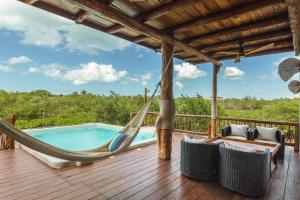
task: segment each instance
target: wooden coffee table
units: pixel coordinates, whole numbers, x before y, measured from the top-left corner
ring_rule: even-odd
[[[263,152],[267,149],[271,150],[270,151],[270,157],[274,164],[277,165],[277,161],[276,156],[275,156],[280,147],[280,144],[275,144],[264,142],[258,142],[247,140],[242,140],[231,138],[222,137],[218,137],[213,139],[212,139],[209,141],[213,143],[222,142],[228,142],[236,144],[241,144],[244,146],[253,147],[255,148],[257,152]]]

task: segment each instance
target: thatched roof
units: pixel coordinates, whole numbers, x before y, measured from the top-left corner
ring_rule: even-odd
[[[300,9],[299,11],[300,4],[298,0],[180,0],[79,0],[21,0],[24,2],[45,10],[70,19],[76,22],[111,34],[129,41],[134,42],[156,51],[160,51],[161,40],[175,41],[175,56],[180,59],[194,63],[211,62],[217,64],[219,60],[234,59],[238,53],[242,56],[253,56],[270,54],[291,51],[299,51],[300,44],[296,29],[300,27]]]

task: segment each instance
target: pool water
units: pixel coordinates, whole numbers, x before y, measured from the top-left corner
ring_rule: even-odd
[[[66,150],[77,151],[87,150],[91,149],[96,148],[106,143],[110,140],[120,131],[122,127],[112,125],[102,124],[86,124],[88,125],[83,125],[64,127],[60,127],[39,129],[25,130],[26,133],[42,141],[52,145]],[[141,130],[135,139],[133,144],[137,144],[143,141],[153,140],[156,137],[154,131],[145,130]]]

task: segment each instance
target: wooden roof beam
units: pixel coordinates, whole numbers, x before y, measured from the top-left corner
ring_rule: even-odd
[[[259,44],[254,45],[250,45],[244,48],[246,53],[255,49],[257,49],[269,44],[274,43],[274,47],[271,49],[275,49],[289,47],[293,45],[291,41],[287,40],[280,40],[282,41],[272,42],[267,42]],[[221,57],[225,55],[219,54],[217,53],[222,51],[228,52],[238,52],[239,48],[238,47],[236,48],[231,48],[231,49],[216,51],[211,51],[206,53],[215,57]],[[190,56],[192,57],[185,58],[186,61],[186,59],[190,60],[194,60],[198,58],[194,56]]]
[[[280,53],[293,51],[293,47],[291,46],[289,47],[287,47],[275,49],[268,50],[261,52],[253,54],[246,56],[247,57],[261,56],[266,55]],[[235,59],[237,57],[235,56],[226,56],[222,57],[213,57],[216,59],[220,61],[227,60]],[[194,64],[197,64],[206,63],[206,61],[200,60],[196,61],[193,61]]]
[[[293,43],[294,47],[295,55],[298,56],[300,55],[300,4],[299,0],[285,0],[288,10],[289,19],[290,25],[291,30],[293,34]]]
[[[155,19],[162,16],[174,11],[185,6],[185,7],[199,2],[199,0],[184,0],[186,1],[180,0],[176,0],[158,7],[139,15],[135,17],[135,19],[141,22],[144,22]],[[119,24],[117,24],[108,28],[108,33],[114,33],[118,32],[124,28],[125,27]]]
[[[185,42],[190,44],[195,42],[207,39],[215,38],[220,37],[225,35],[237,33],[245,31],[249,31],[253,29],[270,27],[271,26],[282,24],[284,24],[288,22],[288,17],[286,13],[278,16],[262,20],[254,22],[249,22],[251,23],[244,24],[227,29],[214,32],[215,33],[208,33],[203,35],[197,36],[190,38],[186,39]]]
[[[121,24],[127,26],[136,31],[149,36],[172,43],[180,48],[190,52],[195,55],[201,59],[208,61],[206,62],[211,62],[218,65],[222,64],[199,51],[191,47],[185,43],[176,39],[173,37],[155,28],[148,25],[144,24],[133,18],[113,8],[101,3],[96,0],[88,0],[90,1],[82,0],[68,0],[75,5],[81,9],[86,11],[90,14],[94,15],[99,16],[99,13],[113,20],[117,21]]]
[[[223,11],[219,12],[206,16],[202,17],[202,16],[187,22],[177,25],[174,26],[167,29],[170,32],[175,32],[184,31],[188,29],[192,28],[196,26],[203,25],[209,23],[211,23],[230,18],[239,16],[240,15],[252,12],[256,10],[264,8],[269,6],[273,6],[276,4],[282,4],[285,2],[282,0],[265,0],[261,1],[261,0],[254,1],[254,2],[239,6]]]
[[[226,19],[238,16],[239,15],[247,13],[270,6],[274,6],[274,4],[282,4],[285,2],[282,0],[265,0],[263,1],[259,0],[251,3],[247,3],[246,5],[242,5],[234,8],[219,12],[206,16],[197,18],[187,22],[181,24],[175,25],[164,30],[164,31],[169,32],[174,32],[183,31],[194,27],[197,26],[215,22]],[[147,39],[147,36],[143,36],[145,37],[143,41]]]
[[[233,39],[229,40],[229,41],[217,43],[209,45],[197,46],[198,51],[199,50],[203,50],[208,51],[212,49],[221,48],[234,45],[238,45],[240,42],[244,42],[245,43],[259,41],[269,39],[267,40],[277,41],[278,39],[283,37],[288,38],[292,36],[292,34],[290,30],[288,29],[286,30],[281,30],[270,33],[266,33],[255,36],[245,37],[246,38]],[[180,51],[175,51],[174,55],[178,55],[184,52],[183,50],[178,50]]]

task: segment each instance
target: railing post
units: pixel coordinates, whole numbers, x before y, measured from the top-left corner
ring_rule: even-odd
[[[295,152],[299,152],[299,124],[295,126],[295,141],[294,150]]]
[[[0,150],[4,150],[15,149],[15,141],[10,137],[3,133],[0,133]],[[15,125],[16,121],[16,114],[15,116],[14,114],[10,116],[8,122],[13,125]]]

